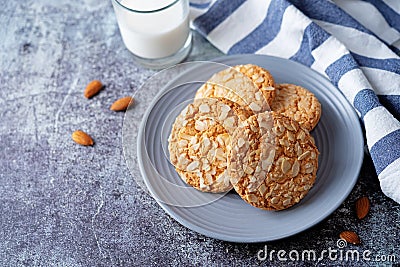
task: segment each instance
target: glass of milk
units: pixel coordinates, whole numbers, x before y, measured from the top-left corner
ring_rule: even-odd
[[[189,26],[189,0],[112,0],[122,38],[127,49],[132,52],[137,62],[147,67],[155,69],[159,69],[171,66],[181,61],[187,56],[190,51],[191,45],[191,34]]]

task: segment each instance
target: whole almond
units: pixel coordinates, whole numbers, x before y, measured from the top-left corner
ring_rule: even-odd
[[[72,137],[73,141],[74,141],[78,144],[85,146],[92,146],[94,143],[93,139],[86,133],[80,130],[79,130],[72,132]]]
[[[84,92],[84,96],[87,98],[90,98],[97,94],[103,88],[103,84],[98,80],[93,80],[87,85]]]
[[[132,97],[128,96],[129,97],[124,97],[117,100],[111,105],[110,110],[117,111],[125,111],[128,107],[132,100],[132,104],[134,100]]]
[[[361,242],[359,237],[355,232],[349,231],[344,231],[339,234],[340,238],[344,240],[348,243],[350,243],[356,245],[360,244]]]
[[[369,197],[361,197],[355,202],[355,206],[356,216],[359,218],[357,219],[362,219],[366,217],[370,209],[370,202],[368,198]]]

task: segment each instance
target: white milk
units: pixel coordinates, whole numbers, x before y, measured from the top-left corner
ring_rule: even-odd
[[[180,1],[172,6],[164,10],[158,12],[144,13],[140,13],[128,10],[116,4],[114,6],[123,40],[126,46],[131,52],[140,57],[152,59],[166,57],[172,55],[181,49],[185,43],[189,35],[189,23],[187,1]],[[153,10],[161,8],[172,2],[172,0],[120,0],[121,4],[133,10]]]

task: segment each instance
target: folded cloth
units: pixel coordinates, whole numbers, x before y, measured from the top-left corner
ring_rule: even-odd
[[[346,97],[356,110],[364,124],[368,148],[376,169],[382,190],[388,196],[400,204],[400,58],[396,53],[400,53],[400,1],[395,0],[271,0],[199,0],[191,5],[192,27],[203,35],[214,45],[226,54],[238,54],[251,53],[271,55],[290,59],[308,66],[327,77]]]

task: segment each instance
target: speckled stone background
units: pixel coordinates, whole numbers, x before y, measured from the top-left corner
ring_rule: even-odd
[[[381,265],[383,262],[374,262],[375,256],[395,255],[395,263],[400,263],[400,206],[382,194],[370,158],[366,155],[358,182],[347,200],[328,218],[309,230],[287,239],[268,243],[250,244],[229,243],[205,237],[183,227],[166,214],[149,195],[137,186],[126,166],[122,151],[122,130],[123,114],[109,111],[108,107],[116,98],[133,94],[153,72],[138,66],[123,45],[110,1],[79,0],[60,0],[56,1],[34,0],[15,1],[1,0],[0,21],[0,266],[126,266],[205,265],[209,266],[280,265]],[[335,247],[341,230],[355,230],[363,241],[361,246],[348,245],[346,249],[371,250],[371,261],[332,261],[326,257],[322,261],[290,262],[279,261],[275,255],[272,260],[259,261],[256,253],[266,245],[268,250],[321,250]],[[222,55],[199,35],[194,32],[194,46],[188,60],[206,60]],[[372,203],[371,213],[362,222],[355,218],[353,207],[356,198],[368,195]],[[100,79],[107,86],[99,95],[89,101],[81,95],[85,86],[92,79]],[[78,128],[91,133],[96,143],[94,147],[82,147],[73,143],[70,136]]]

